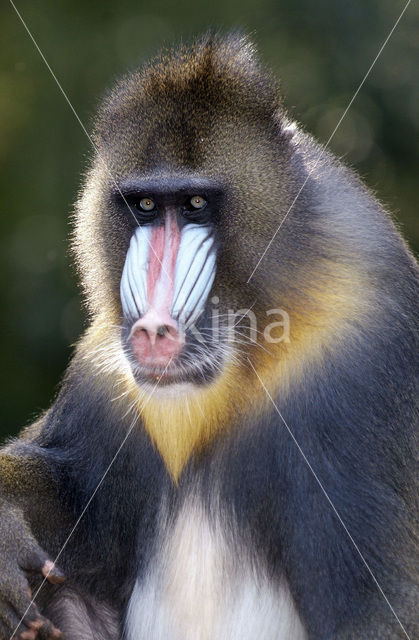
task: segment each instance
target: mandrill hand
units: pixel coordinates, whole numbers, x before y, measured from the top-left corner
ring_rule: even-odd
[[[63,638],[62,634],[51,622],[41,615],[36,605],[31,603],[32,593],[28,579],[38,576],[40,581],[45,577],[52,585],[65,581],[65,576],[54,565],[46,553],[41,549],[32,535],[20,509],[0,499],[0,640],[26,640]]]

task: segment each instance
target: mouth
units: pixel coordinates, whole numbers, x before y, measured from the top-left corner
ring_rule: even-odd
[[[139,347],[138,342],[144,340],[142,335],[136,337],[135,324],[131,326],[124,325],[122,331],[122,343],[125,354],[130,364],[131,370],[137,384],[149,386],[158,384],[160,387],[183,383],[187,383],[199,386],[210,384],[220,373],[226,360],[226,349],[212,341],[210,337],[206,340],[194,338],[188,331],[182,332],[180,349],[177,342],[174,349],[171,344],[171,332],[164,333],[161,337],[156,337],[156,343],[159,347],[155,352],[151,350],[145,354],[143,349]],[[169,342],[160,346],[159,340]]]
[[[140,383],[143,382],[147,382],[151,384],[155,384],[168,385],[177,383],[179,380],[179,373],[177,365],[170,361],[165,365],[155,365],[153,366],[141,365],[136,362],[132,368],[135,379]]]

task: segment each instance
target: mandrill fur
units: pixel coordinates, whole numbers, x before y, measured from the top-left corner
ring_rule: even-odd
[[[122,80],[104,99],[94,129],[95,152],[77,206],[73,247],[92,322],[79,342],[52,408],[0,450],[0,638],[90,640],[389,640],[418,637],[417,490],[415,468],[415,432],[417,424],[418,269],[411,254],[383,208],[354,174],[287,118],[275,80],[263,69],[246,37],[207,35],[189,47],[167,52]],[[282,331],[287,318],[289,335]]]

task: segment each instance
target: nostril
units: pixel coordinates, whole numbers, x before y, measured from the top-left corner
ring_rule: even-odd
[[[178,355],[183,349],[185,342],[183,334],[180,331],[175,321],[166,314],[151,308],[146,314],[135,323],[131,329],[130,336],[131,347],[135,356],[140,364],[158,365],[160,366],[167,365],[170,360]]]

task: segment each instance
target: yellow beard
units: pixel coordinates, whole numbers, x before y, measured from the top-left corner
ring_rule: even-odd
[[[284,398],[293,386],[299,383],[308,367],[315,365],[316,372],[320,373],[324,355],[339,346],[352,319],[363,315],[367,308],[361,293],[365,288],[356,274],[340,271],[339,276],[334,265],[333,276],[325,280],[311,292],[312,300],[310,307],[290,312],[290,341],[273,344],[263,343],[264,349],[254,345],[249,347],[248,356],[252,364],[243,356],[241,361],[227,362],[222,373],[211,383],[205,386],[189,386],[188,391],[166,394],[143,390],[136,384],[126,359],[123,371],[119,370],[122,374],[123,402],[128,402],[138,411],[143,425],[160,454],[172,479],[176,482],[191,456],[198,453],[224,431],[240,427],[240,421],[250,414],[259,415],[270,403],[258,375],[272,396]],[[89,333],[95,343],[110,338],[106,323]],[[120,349],[120,336],[114,334],[111,339],[116,349]]]

